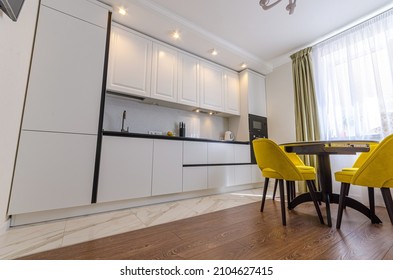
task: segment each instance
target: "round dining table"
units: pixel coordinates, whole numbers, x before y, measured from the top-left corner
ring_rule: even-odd
[[[299,155],[316,155],[317,159],[317,171],[320,187],[320,191],[317,192],[318,200],[324,202],[326,206],[326,211],[328,226],[332,227],[330,204],[333,203],[338,204],[339,200],[339,194],[333,193],[332,182],[332,177],[330,159],[330,155],[344,155],[355,154],[361,152],[368,152],[370,149],[369,144],[377,141],[363,140],[356,140],[352,141],[344,140],[340,140],[336,141],[320,141],[298,142],[280,144],[284,147],[286,152],[295,153]],[[345,205],[362,213],[372,220],[375,223],[381,223],[381,220],[376,216],[371,217],[370,209],[360,202],[350,197],[346,197]],[[302,193],[289,202],[288,205],[289,209],[293,209],[298,205],[305,202],[312,201],[311,197],[309,193]]]

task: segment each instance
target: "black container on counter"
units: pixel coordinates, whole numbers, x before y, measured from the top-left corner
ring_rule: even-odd
[[[186,130],[185,123],[181,122],[179,124],[179,136],[181,137],[185,137]]]

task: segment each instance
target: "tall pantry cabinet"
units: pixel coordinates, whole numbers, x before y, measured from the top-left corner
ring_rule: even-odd
[[[98,2],[74,0],[70,1],[52,0],[42,0],[39,11],[36,35],[26,98],[21,132],[9,207],[9,215],[86,205],[91,202],[95,158],[100,111],[108,16],[108,8]]]

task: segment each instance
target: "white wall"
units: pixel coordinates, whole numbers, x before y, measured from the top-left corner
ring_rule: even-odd
[[[1,133],[0,142],[0,234],[5,231],[8,227],[7,208],[15,157],[25,94],[33,40],[39,0],[30,0],[25,2],[23,6],[17,22],[10,20],[4,13],[0,11],[0,111],[0,129]]]
[[[274,69],[273,72],[266,76],[266,95],[267,109],[268,131],[269,138],[279,143],[294,142],[296,139],[295,122],[294,99],[294,95],[292,73],[292,63],[288,63]]]

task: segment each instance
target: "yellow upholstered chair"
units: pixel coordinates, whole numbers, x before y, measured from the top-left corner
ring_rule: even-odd
[[[393,134],[392,134],[381,141],[365,159],[359,167],[351,168],[347,168],[335,173],[335,177],[336,181],[341,182],[341,187],[338,210],[336,228],[340,229],[343,211],[345,207],[345,202],[350,185],[355,185],[368,187],[370,214],[371,220],[374,224],[375,211],[374,198],[374,188],[380,188],[390,219],[393,225],[393,203],[390,188],[393,188]]]
[[[306,166],[299,156],[295,153],[290,153],[286,152],[284,146],[279,146],[286,154],[288,157],[295,165],[297,167],[305,169],[310,169],[315,170],[315,168],[311,166]],[[287,182],[287,191],[288,201],[292,200],[295,196],[295,185],[290,182]],[[272,199],[274,200],[278,184],[278,179],[275,180],[275,181]],[[261,208],[261,212],[263,211],[265,199],[266,197],[266,193],[264,193],[262,200]],[[267,179],[267,185],[269,181],[269,178],[265,178],[266,181]]]
[[[315,183],[316,173],[314,168],[303,168],[297,167],[283,150],[276,143],[269,139],[263,138],[259,138],[252,142],[253,147],[257,164],[265,178],[269,178],[278,179],[279,185],[281,210],[282,214],[282,221],[283,225],[286,225],[285,205],[284,188],[284,180],[288,182],[301,181],[306,181],[319,218],[321,223],[324,224],[323,218],[318,203],[315,192]],[[264,193],[266,193],[267,185],[265,180]],[[261,206],[261,212],[263,209]]]

